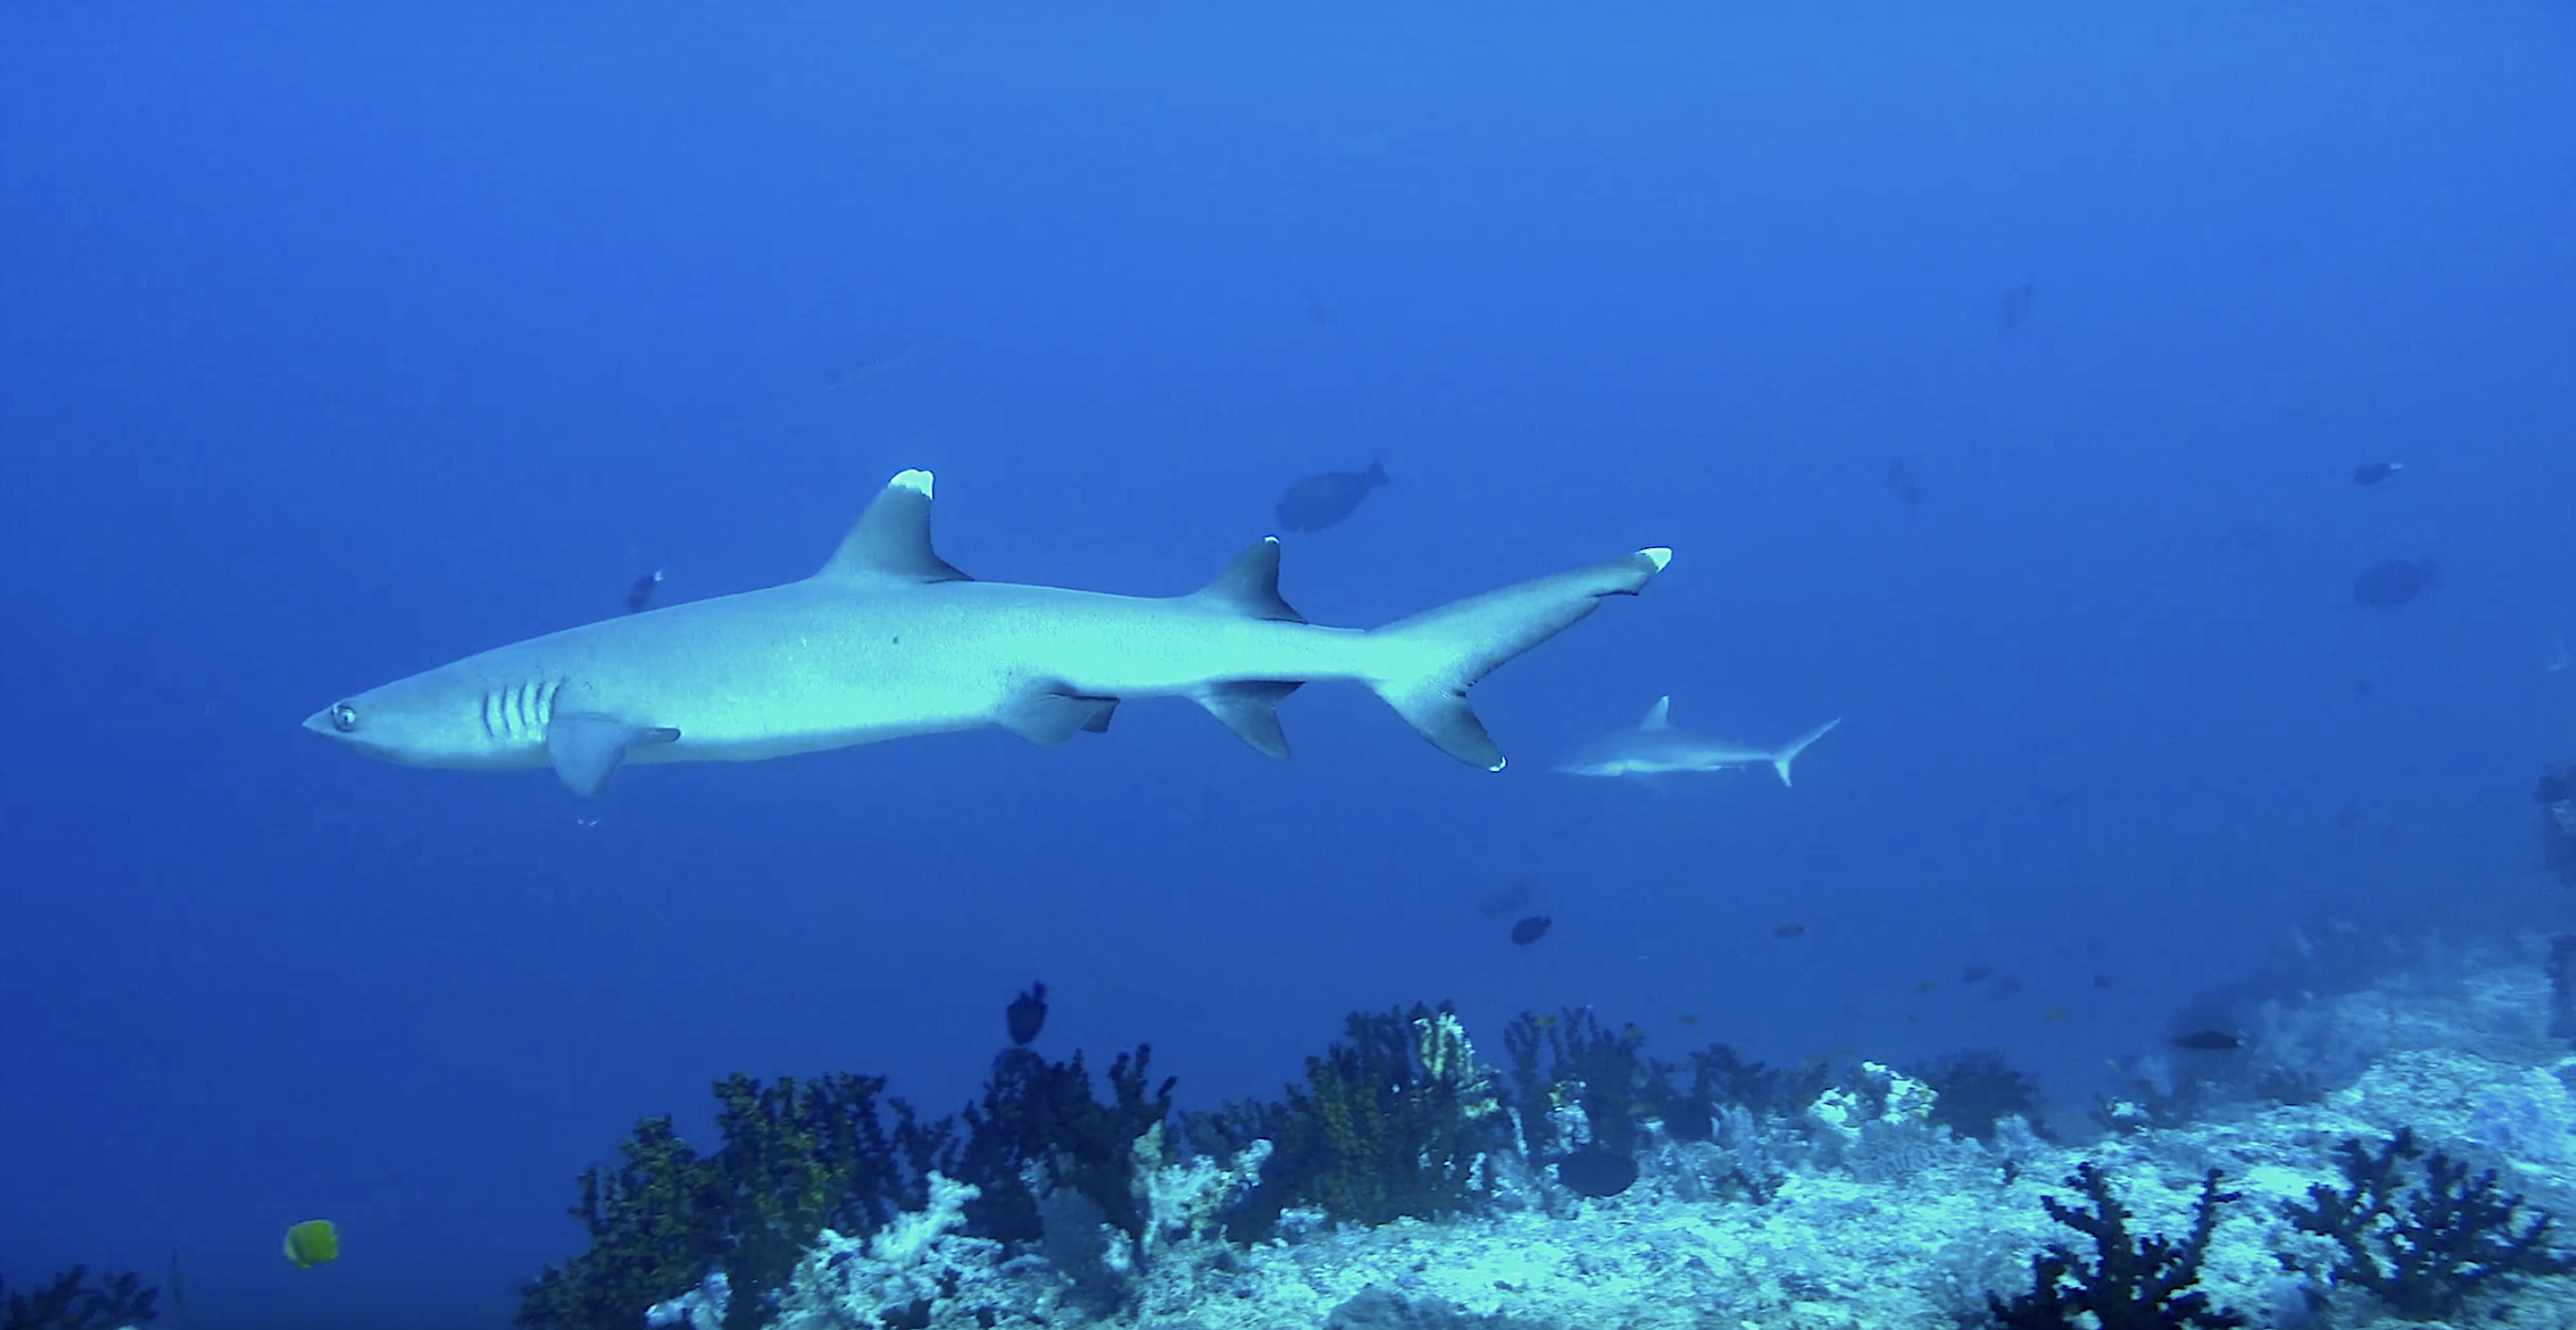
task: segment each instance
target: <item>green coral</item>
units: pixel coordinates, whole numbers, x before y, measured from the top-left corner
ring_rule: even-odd
[[[1480,1063],[1452,1009],[1446,1005],[1348,1015],[1345,1040],[1308,1059],[1305,1085],[1287,1087],[1285,1103],[1230,1105],[1222,1114],[1197,1116],[1190,1124],[1202,1147],[1244,1148],[1257,1139],[1272,1139],[1277,1150],[1242,1218],[1264,1226],[1288,1205],[1314,1205],[1335,1218],[1376,1226],[1402,1216],[1430,1217],[1467,1210],[1478,1204],[1489,1157],[1510,1147],[1510,1127],[1494,1090],[1490,1070]]]
[[[895,1124],[889,1132],[879,1109],[883,1078],[843,1074],[802,1082],[786,1077],[766,1085],[739,1073],[715,1085],[722,1148],[703,1157],[678,1136],[669,1117],[646,1118],[620,1146],[618,1166],[586,1170],[580,1178],[581,1200],[570,1212],[586,1225],[592,1247],[560,1268],[549,1268],[525,1291],[516,1324],[529,1330],[633,1330],[653,1304],[678,1296],[721,1268],[735,1291],[728,1324],[753,1325],[765,1314],[767,1300],[826,1226],[852,1235],[874,1232],[902,1210],[923,1204],[924,1178],[948,1124],[923,1125],[901,1099],[888,1101]]]

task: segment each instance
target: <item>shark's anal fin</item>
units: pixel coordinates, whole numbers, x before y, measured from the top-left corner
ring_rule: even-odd
[[[898,473],[866,508],[829,561],[816,575],[819,579],[877,579],[919,583],[973,580],[937,555],[930,536],[932,473],[916,469]]]
[[[1671,729],[1669,718],[1669,694],[1659,698],[1646,715],[1638,728],[1647,731]]]
[[[1238,556],[1219,576],[1194,595],[1194,599],[1250,618],[1303,624],[1308,621],[1282,598],[1277,586],[1280,561],[1280,542],[1274,537],[1264,537]]]
[[[1078,732],[1105,732],[1119,699],[1073,695],[1050,690],[1031,692],[1012,701],[994,717],[994,723],[1029,742],[1045,746],[1061,745]]]
[[[1285,759],[1290,755],[1288,741],[1275,713],[1276,704],[1302,685],[1300,681],[1237,681],[1218,685],[1195,695],[1200,704],[1252,748],[1270,757]]]
[[[546,744],[553,765],[566,786],[584,797],[599,794],[631,748],[643,745],[676,742],[681,736],[677,728],[643,726],[596,714],[556,714],[547,725]]]

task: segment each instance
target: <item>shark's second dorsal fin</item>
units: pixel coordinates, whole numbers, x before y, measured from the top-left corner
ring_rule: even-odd
[[[1281,545],[1275,537],[1264,537],[1238,556],[1220,575],[1195,594],[1193,598],[1250,618],[1303,624],[1308,621],[1281,597],[1277,585]]]
[[[966,574],[939,558],[932,545],[929,529],[933,481],[930,471],[914,469],[898,473],[866,508],[827,564],[815,576],[835,580],[886,580],[921,583],[973,580]]]
[[[1669,694],[1659,698],[1646,715],[1638,728],[1647,731],[1666,730],[1671,728],[1668,716],[1669,708]]]

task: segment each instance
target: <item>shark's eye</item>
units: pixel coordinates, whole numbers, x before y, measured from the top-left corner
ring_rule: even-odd
[[[330,711],[330,719],[335,730],[344,733],[353,732],[358,726],[358,717],[356,711],[349,704],[335,704]]]

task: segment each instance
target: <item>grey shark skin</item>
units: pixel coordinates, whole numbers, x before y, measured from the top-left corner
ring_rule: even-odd
[[[904,737],[998,726],[1043,745],[1106,729],[1119,702],[1148,695],[1192,697],[1259,752],[1288,755],[1274,705],[1308,681],[1355,681],[1371,687],[1431,743],[1464,762],[1500,771],[1504,759],[1465,699],[1468,689],[1488,672],[1588,615],[1604,596],[1636,594],[1669,563],[1662,547],[1466,599],[1371,631],[1311,626],[1277,594],[1278,541],[1260,540],[1199,592],[1163,600],[972,580],[939,557],[930,543],[931,474],[917,469],[896,474],[815,576],[781,586],[627,615],[514,643],[370,690],[315,712],[304,728],[379,758],[414,766],[476,770],[554,768],[573,791],[594,795],[624,763],[751,761]]]
[[[1580,776],[1649,778],[1676,772],[1708,772],[1762,764],[1771,765],[1784,786],[1791,785],[1791,763],[1801,752],[1840,723],[1837,717],[1776,749],[1758,748],[1689,734],[1672,727],[1669,720],[1669,698],[1660,697],[1637,728],[1619,732],[1588,745],[1555,769],[1561,772]]]

